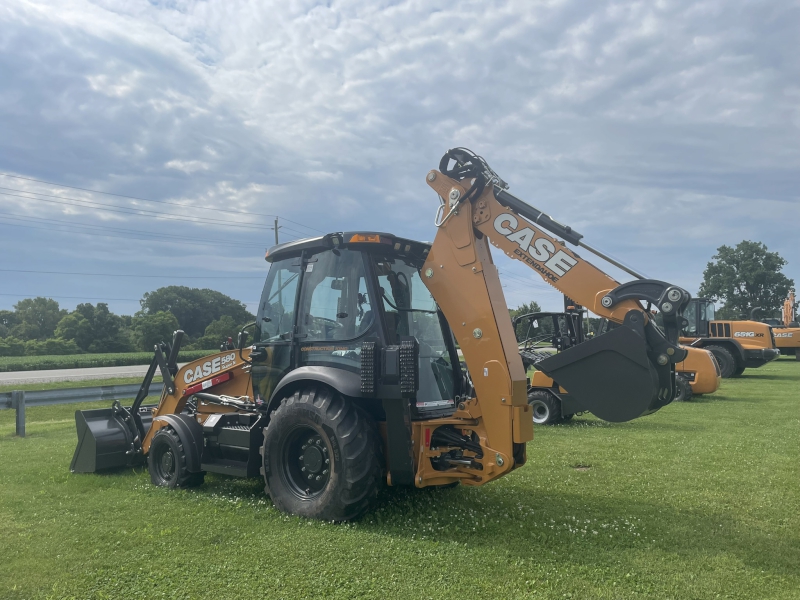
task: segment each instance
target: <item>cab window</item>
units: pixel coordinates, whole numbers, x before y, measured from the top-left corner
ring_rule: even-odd
[[[264,286],[257,313],[256,342],[263,342],[284,340],[289,341],[291,336],[295,303],[300,273],[300,263],[299,258],[290,258],[272,263]]]
[[[306,263],[300,299],[300,310],[298,322],[298,332],[304,341],[333,341],[350,340],[359,337],[368,330],[373,320],[373,315],[368,297],[363,258],[360,252],[335,249],[316,254]]]

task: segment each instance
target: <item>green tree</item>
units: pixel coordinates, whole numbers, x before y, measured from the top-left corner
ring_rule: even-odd
[[[133,320],[134,328],[139,349],[146,351],[152,351],[155,345],[160,342],[172,342],[173,333],[179,327],[177,318],[171,312],[161,311],[151,314],[145,314],[137,313]]]
[[[193,345],[195,349],[212,349],[217,350],[224,341],[230,336],[236,343],[238,333],[246,323],[237,324],[233,317],[224,314],[220,319],[213,321],[206,328],[203,336],[198,339]]]
[[[28,356],[45,355],[68,355],[79,354],[80,350],[73,340],[66,340],[56,337],[43,340],[31,340],[24,343],[24,354]]]
[[[23,356],[25,349],[25,342],[13,337],[0,338],[0,356]]]
[[[107,304],[99,302],[96,307],[89,303],[78,305],[74,311],[63,318],[59,322],[55,332],[56,337],[74,341],[81,350],[88,352],[123,352],[132,350],[132,345],[125,329],[123,319],[109,311]]]
[[[58,302],[49,298],[37,297],[22,300],[15,304],[16,324],[11,327],[10,332],[13,336],[23,340],[43,340],[53,337],[58,322],[66,315],[67,311],[59,308]]]
[[[17,324],[17,316],[15,312],[6,310],[0,310],[0,338],[6,337],[10,335],[11,329],[13,326]]]
[[[197,338],[203,336],[207,327],[214,321],[226,315],[231,317],[235,323],[242,324],[254,321],[255,317],[247,311],[246,306],[241,302],[214,290],[191,288],[183,286],[167,286],[145,294],[140,302],[143,314],[153,314],[159,312],[170,312],[176,317],[180,327],[190,338]]]
[[[788,263],[776,252],[769,252],[767,247],[761,242],[753,242],[744,240],[733,248],[725,245],[719,247],[704,271],[704,278],[697,296],[710,298],[716,302],[723,301],[724,305],[716,312],[719,318],[735,319],[749,314],[752,308],[761,306],[766,316],[779,310],[790,289],[794,286],[794,282],[780,271]]]

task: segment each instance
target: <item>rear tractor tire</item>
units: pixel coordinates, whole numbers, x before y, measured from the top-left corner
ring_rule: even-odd
[[[689,380],[685,377],[679,374],[675,378],[675,384],[676,388],[675,395],[673,399],[674,402],[686,402],[692,400],[693,392]]]
[[[162,428],[153,436],[148,455],[148,469],[153,485],[160,487],[165,487],[170,489],[195,487],[201,485],[204,480],[205,472],[192,473],[188,471],[186,457],[182,441],[175,430],[168,426]]]
[[[555,424],[561,421],[561,406],[559,401],[551,394],[545,390],[533,390],[528,392],[528,403],[532,409],[534,424],[540,425]]]
[[[710,345],[705,347],[705,349],[711,352],[717,360],[722,378],[730,378],[735,376],[737,368],[736,360],[728,349],[722,346],[716,345]]]
[[[384,477],[381,441],[376,425],[368,415],[349,400],[327,387],[321,386],[302,389],[283,399],[264,431],[262,474],[264,478],[266,489],[276,507],[283,512],[316,519],[339,522],[357,519],[365,513],[376,498]]]

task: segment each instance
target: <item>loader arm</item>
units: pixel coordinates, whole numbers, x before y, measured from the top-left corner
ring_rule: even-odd
[[[675,395],[674,366],[686,358],[688,352],[678,344],[682,310],[690,300],[689,294],[681,288],[661,281],[646,279],[581,242],[582,236],[505,191],[506,185],[481,158],[464,149],[455,149],[445,155],[438,170],[431,171],[427,177],[428,185],[436,191],[442,202],[437,219],[439,230],[433,248],[447,246],[456,264],[474,274],[484,273],[484,284],[494,297],[503,293],[492,289],[486,266],[491,260],[479,260],[490,243],[532,268],[548,283],[579,304],[623,326],[608,334],[576,346],[540,362],[536,367],[558,381],[585,409],[608,421],[626,421],[654,411],[670,402]],[[476,317],[464,319],[453,312],[475,293],[468,285],[468,276],[463,283],[453,282],[449,290],[432,291],[454,329],[471,373],[475,374],[474,364],[481,364],[480,357],[471,364],[464,344],[469,344],[470,324]],[[627,270],[639,279],[622,285],[548,233],[545,228]],[[508,320],[506,304],[502,301],[503,317],[499,315],[499,302],[494,301],[497,334],[502,340]],[[665,320],[664,333],[657,327],[640,302],[658,306]],[[511,354],[517,354],[516,341],[511,331],[511,340],[502,345],[504,360],[511,365]],[[460,291],[455,299],[448,298],[456,290]],[[512,386],[516,381],[509,365]]]

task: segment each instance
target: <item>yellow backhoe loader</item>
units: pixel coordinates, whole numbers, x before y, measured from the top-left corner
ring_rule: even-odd
[[[250,477],[261,475],[276,508],[289,513],[333,521],[353,520],[368,509],[381,484],[416,486],[483,485],[524,465],[533,425],[525,375],[496,268],[491,259],[488,239],[482,228],[488,222],[544,270],[596,295],[592,309],[623,321],[619,328],[538,362],[537,367],[560,383],[579,407],[610,421],[626,421],[655,411],[672,401],[675,391],[674,368],[688,354],[677,342],[680,309],[690,300],[685,290],[660,282],[620,286],[600,277],[578,256],[523,228],[532,209],[520,201],[514,209],[496,203],[505,186],[483,160],[475,160],[447,172],[432,170],[426,180],[443,200],[432,245],[377,232],[336,233],[278,245],[266,254],[270,267],[258,308],[252,344],[240,333],[238,346],[178,368],[175,362],[182,334],[177,333],[172,344],[160,344],[133,406],[76,412],[78,443],[70,469],[76,473],[147,463],[153,484],[168,487],[198,486],[208,472]],[[662,332],[638,301],[671,302]],[[157,406],[142,406],[155,371],[161,371],[165,386]],[[467,372],[459,365],[456,342],[463,353]]]
[[[714,303],[710,299],[700,298],[691,300],[684,313],[685,323],[681,331],[680,343],[693,348],[704,348],[713,354],[718,364],[723,378],[739,377],[746,368],[758,368],[780,356],[772,330],[768,325],[752,320],[716,320]]]
[[[764,319],[763,322],[769,325],[773,328],[773,335],[775,339],[775,345],[782,355],[791,356],[795,356],[796,360],[800,361],[800,323],[798,323],[795,313],[795,291],[791,290],[781,309],[782,319]]]

